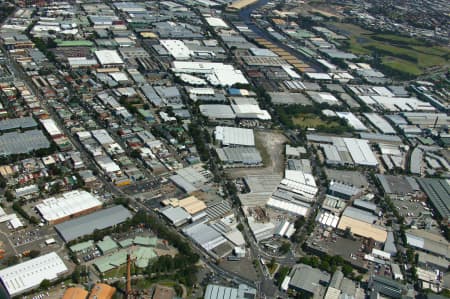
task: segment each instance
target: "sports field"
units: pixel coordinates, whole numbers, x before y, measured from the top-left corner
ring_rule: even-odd
[[[435,70],[440,69],[444,70],[450,68],[450,49],[443,46],[433,45],[429,44],[424,41],[415,38],[386,34],[375,33],[364,29],[358,26],[348,23],[328,22],[330,28],[349,37],[347,45],[347,50],[355,54],[364,55],[372,55],[376,54],[380,57],[382,65],[399,73],[414,76],[422,75],[431,69]]]

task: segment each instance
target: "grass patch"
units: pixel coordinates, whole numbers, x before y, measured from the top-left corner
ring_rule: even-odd
[[[422,74],[422,72],[420,68],[415,63],[405,60],[393,57],[387,56],[382,59],[383,64],[395,70],[402,71],[406,72],[415,76]]]
[[[389,34],[380,34],[369,31],[353,24],[333,22],[329,22],[330,28],[335,30],[349,37],[347,44],[347,50],[358,55],[371,55],[376,52],[381,58],[381,64],[394,71],[408,75],[417,76],[426,73],[429,68],[441,68],[444,70],[450,66],[450,49],[442,46],[432,45],[419,39],[408,37]]]
[[[268,267],[267,267],[270,274],[271,275],[273,275],[276,271],[278,269],[278,265],[280,264],[275,263],[272,265],[268,265]]]
[[[118,278],[126,276],[127,269],[126,264],[124,265],[117,267],[119,268],[113,269],[104,273],[103,276],[105,278]]]
[[[313,114],[309,113],[302,113],[295,115],[292,119],[293,123],[297,126],[303,128],[318,128],[322,126],[328,128],[339,127],[340,125],[338,122],[334,121],[329,121],[321,119],[318,115]]]

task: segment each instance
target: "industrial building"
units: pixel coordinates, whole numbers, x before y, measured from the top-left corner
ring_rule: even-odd
[[[191,215],[184,209],[181,207],[167,207],[169,208],[162,209],[160,212],[163,216],[167,218],[167,220],[171,222],[170,223],[176,227],[182,226],[182,225],[187,223],[191,219]]]
[[[252,299],[256,298],[257,290],[246,285],[241,284],[236,288],[227,287],[218,285],[209,284],[206,288],[204,299]]]
[[[129,210],[120,205],[102,210],[71,220],[55,225],[55,229],[66,243],[83,236],[92,234],[96,230],[100,230],[114,226],[124,222],[128,219],[132,217],[132,215]]]
[[[0,278],[3,284],[10,296],[17,296],[23,293],[38,287],[42,281],[46,279],[52,282],[68,272],[68,269],[63,260],[62,260],[55,251],[50,253],[46,254],[19,264],[0,270]]]
[[[54,224],[60,223],[69,219],[90,213],[101,208],[103,203],[90,193],[83,190],[76,190],[64,193],[59,197],[53,197],[45,199],[42,203],[37,204],[35,207],[36,209],[44,220],[49,223]]]
[[[215,136],[216,140],[220,141],[222,145],[227,146],[255,146],[255,138],[252,129],[239,128],[233,127],[229,127],[217,126],[215,129]]]
[[[332,137],[313,134],[308,134],[307,137],[308,141],[318,143],[324,152],[327,164],[338,165],[355,165],[371,167],[375,167],[378,165],[378,161],[373,152],[369,144],[368,140],[362,139],[350,138]]]
[[[436,210],[439,215],[444,219],[449,220],[450,218],[450,185],[448,180],[441,179],[423,178],[419,178],[418,181],[423,190],[426,194],[432,205]]]
[[[383,243],[387,240],[387,232],[385,228],[379,225],[375,224],[378,220],[377,216],[373,215],[372,213],[361,210],[354,207],[347,207],[341,217],[337,228],[343,231],[350,229],[351,233],[358,236],[370,239],[371,238],[378,242]]]
[[[46,137],[41,130],[29,130],[21,133],[15,132],[11,132],[5,133],[0,136],[0,156],[5,156],[9,155],[29,153],[33,151],[50,147],[50,142]]]
[[[102,66],[112,66],[123,65],[123,61],[116,50],[98,50],[94,52],[97,59]]]
[[[226,147],[224,148],[217,148],[216,151],[218,156],[220,160],[226,164],[251,165],[260,165],[263,161],[261,156],[259,152],[256,148],[252,147]]]
[[[304,292],[311,295],[318,295],[322,294],[322,298],[325,293],[326,286],[327,286],[330,280],[330,274],[323,272],[320,270],[304,264],[298,264],[293,268],[289,274],[288,279],[288,286],[294,290],[300,292]]]

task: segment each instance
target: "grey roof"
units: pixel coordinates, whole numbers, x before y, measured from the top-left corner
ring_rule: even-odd
[[[374,133],[367,133],[363,132],[359,134],[360,136],[360,138],[365,139],[372,141],[379,141],[393,143],[397,144],[401,144],[402,142],[401,138],[395,135],[389,135]]]
[[[252,147],[228,147],[224,148],[215,149],[218,155],[220,160],[226,163],[240,163],[249,165],[253,165],[262,163],[262,158],[259,152],[256,148]]]
[[[371,280],[371,284],[373,289],[378,292],[384,295],[386,295],[393,298],[401,298],[403,293],[405,289],[405,286],[400,283],[388,278],[380,276],[373,276]]]
[[[213,105],[200,105],[199,107],[201,114],[210,118],[217,119],[234,119],[236,116],[230,105],[215,105],[211,104]]]
[[[42,131],[38,130],[30,130],[22,133],[12,132],[6,133],[0,136],[0,155],[6,155],[26,153],[36,150],[50,147],[50,143]]]
[[[371,224],[372,224],[377,221],[378,218],[371,213],[352,207],[347,207],[344,211],[342,215],[342,216],[346,216],[357,220]]]
[[[357,200],[354,200],[353,205],[357,207],[363,208],[375,212],[377,211],[377,206],[375,203],[364,200],[359,199],[355,199]]]
[[[25,129],[32,128],[37,126],[37,122],[32,118],[34,117],[20,117],[22,118],[17,118],[1,120],[0,123],[0,131],[3,131],[15,129]]]
[[[235,288],[209,284],[206,289],[204,297],[206,299],[252,299],[256,297],[256,289],[243,284],[240,284],[237,289]]]
[[[119,224],[132,217],[131,212],[127,209],[120,205],[118,205],[99,211],[71,220],[55,225],[55,228],[65,242],[69,242],[85,235],[91,234],[96,230],[104,229]]]
[[[330,281],[330,276],[328,273],[320,271],[319,269],[313,268],[311,266],[303,264],[299,264],[293,271],[293,275],[291,275],[291,279],[288,285],[296,289],[303,290],[313,294],[317,292],[317,287],[326,284]]]
[[[419,188],[413,177],[400,176],[388,175],[377,174],[376,176],[383,188],[385,193],[390,194],[404,195],[411,194],[420,189]]]
[[[170,221],[176,226],[184,223],[188,221],[191,217],[189,213],[181,207],[177,207],[173,208],[174,207],[169,207],[169,208],[162,210],[161,213],[162,214]]]
[[[331,182],[329,185],[329,193],[330,191],[333,195],[336,193],[343,195],[345,195],[351,197],[361,192],[361,189],[345,184],[338,182]]]
[[[155,106],[159,106],[162,104],[162,100],[156,92],[154,88],[150,85],[148,84],[146,84],[141,87],[142,92],[143,92],[145,97]]]
[[[427,195],[431,202],[432,202],[433,206],[441,216],[443,218],[450,218],[450,186],[447,180],[441,179],[424,178],[422,179],[418,179],[418,181],[423,190]]]
[[[326,175],[329,180],[332,180],[340,182],[358,187],[362,188],[363,187],[367,188],[369,184],[366,178],[362,173],[357,171],[341,170],[326,168],[325,171]]]
[[[385,242],[383,250],[386,252],[391,253],[391,255],[396,255],[397,253],[397,249],[395,243],[394,235],[392,231],[388,231],[387,234],[387,238]]]

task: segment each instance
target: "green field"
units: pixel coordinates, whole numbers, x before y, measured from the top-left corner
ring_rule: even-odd
[[[330,28],[348,36],[347,50],[355,54],[364,55],[372,55],[376,53],[381,59],[381,63],[387,70],[391,70],[397,74],[403,74],[411,76],[418,76],[423,74],[432,69],[440,69],[445,70],[450,67],[450,49],[442,46],[430,45],[419,39],[389,34],[381,34],[372,32],[352,24],[345,23],[329,22]]]
[[[323,120],[317,115],[309,113],[302,113],[292,117],[292,120],[295,125],[302,128],[317,128],[321,127],[328,128],[339,127],[340,125],[338,122],[334,121],[329,121]]]

